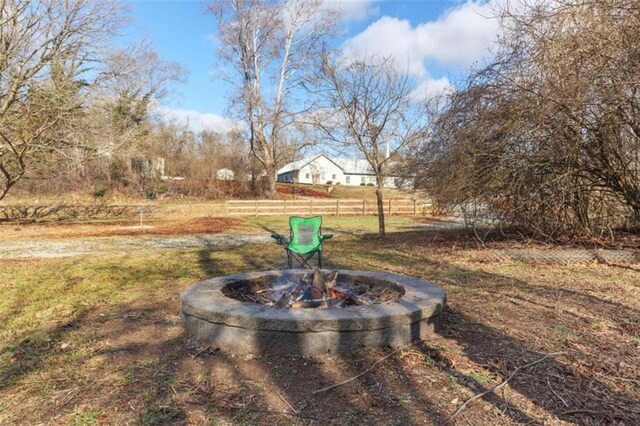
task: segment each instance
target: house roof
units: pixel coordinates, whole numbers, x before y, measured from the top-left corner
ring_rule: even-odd
[[[313,157],[305,157],[301,159],[287,164],[278,170],[277,173],[278,175],[296,170],[299,170],[309,163],[316,159],[320,155]]]
[[[342,170],[346,174],[373,174],[372,168],[366,160],[362,159],[345,159],[331,158],[322,153],[313,157],[306,157],[296,161],[289,163],[277,171],[278,175],[296,170],[300,170],[305,166],[320,157],[324,157],[328,160],[332,162]]]
[[[370,165],[366,160],[362,159],[335,159],[334,162],[342,169],[345,174],[373,174],[373,171]]]

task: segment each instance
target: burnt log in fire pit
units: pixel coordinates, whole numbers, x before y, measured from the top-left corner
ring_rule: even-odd
[[[383,346],[400,346],[419,339],[425,339],[439,326],[446,297],[444,290],[423,280],[390,273],[352,270],[320,271],[310,274],[308,270],[274,270],[214,278],[191,286],[181,294],[181,318],[185,327],[193,337],[220,349],[239,352],[313,355],[343,352],[364,347]]]

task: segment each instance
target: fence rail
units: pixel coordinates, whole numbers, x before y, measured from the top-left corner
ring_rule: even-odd
[[[204,217],[244,217],[310,215],[340,216],[345,215],[377,215],[377,204],[375,200],[352,199],[305,199],[303,200],[232,200],[215,203],[179,203],[173,204],[115,205],[98,204],[92,205],[69,205],[65,204],[45,205],[0,205],[0,220],[63,220],[89,218],[132,218],[141,214],[148,218],[163,219],[178,219]],[[431,212],[431,205],[428,201],[404,199],[389,199],[384,201],[384,215],[425,215]]]
[[[258,200],[226,201],[226,212],[228,216],[279,216],[302,215],[375,215],[378,211],[377,203],[373,200],[347,199],[311,199],[307,200]],[[431,211],[431,204],[425,201],[401,199],[390,199],[384,201],[384,214],[389,215],[425,215]]]

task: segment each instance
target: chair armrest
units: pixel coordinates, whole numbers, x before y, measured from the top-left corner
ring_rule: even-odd
[[[290,241],[289,242],[289,237],[286,236],[281,234],[277,234],[273,233],[275,234],[271,234],[271,238],[273,238],[278,245],[288,245]]]
[[[323,241],[329,239],[333,237],[333,234],[324,234],[320,236],[322,242]]]

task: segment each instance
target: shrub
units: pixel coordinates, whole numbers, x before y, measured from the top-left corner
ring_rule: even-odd
[[[147,199],[151,200],[155,200],[157,197],[157,192],[153,189],[146,189],[145,191],[145,195]]]
[[[99,188],[94,190],[92,194],[95,198],[102,198],[105,196],[108,189],[105,187],[99,187]]]
[[[543,239],[572,237],[598,240],[612,236],[611,230],[640,224],[640,169],[637,162],[640,143],[637,112],[640,108],[637,40],[640,36],[637,0],[562,2],[563,6],[545,8],[531,5],[512,15],[506,8],[499,22],[506,22],[497,58],[488,61],[488,66],[477,71],[440,106],[422,148],[414,153],[417,187],[425,191],[440,211],[463,212],[466,224],[512,226]]]

